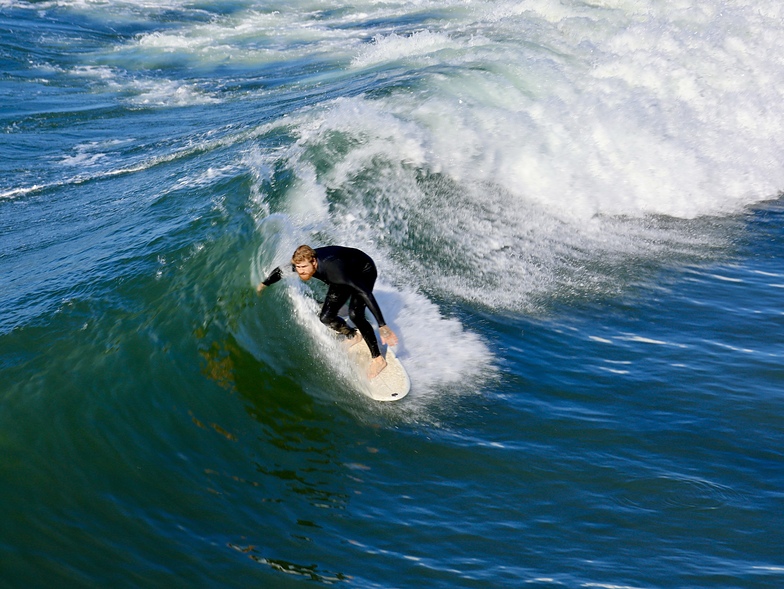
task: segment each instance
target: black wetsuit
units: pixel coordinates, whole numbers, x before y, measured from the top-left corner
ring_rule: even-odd
[[[339,310],[350,298],[349,317],[362,335],[370,350],[372,357],[380,356],[380,349],[372,327],[365,317],[365,309],[369,308],[381,328],[386,325],[382,313],[372,292],[377,276],[376,266],[371,258],[361,250],[339,246],[315,248],[317,263],[317,268],[314,277],[330,286],[320,314],[320,321],[334,330],[347,336],[353,336],[356,330],[350,327],[338,314]],[[282,270],[277,268],[262,282],[266,287],[282,279]]]

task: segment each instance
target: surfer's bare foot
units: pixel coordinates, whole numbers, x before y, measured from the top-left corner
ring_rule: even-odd
[[[344,344],[346,348],[350,348],[359,343],[362,342],[363,338],[362,334],[357,330],[354,335],[346,338]]]
[[[368,369],[368,375],[369,379],[373,379],[387,366],[387,362],[383,356],[379,356],[372,359]]]

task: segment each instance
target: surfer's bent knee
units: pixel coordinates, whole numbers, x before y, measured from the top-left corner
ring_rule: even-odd
[[[339,333],[350,337],[354,335],[357,330],[348,326],[341,318],[326,314],[321,314],[320,317],[322,324]]]

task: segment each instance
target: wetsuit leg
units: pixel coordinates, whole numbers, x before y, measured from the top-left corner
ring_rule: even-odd
[[[351,295],[352,290],[346,286],[330,285],[326,298],[321,310],[320,317],[321,322],[337,332],[347,336],[353,336],[356,330],[348,326],[346,322],[338,315],[340,308],[344,305]]]
[[[373,327],[367,320],[365,315],[365,311],[367,307],[363,300],[359,297],[353,296],[349,308],[349,317],[362,335],[364,340],[367,344],[373,358],[380,356],[380,351]]]
[[[373,328],[366,318],[365,311],[367,306],[360,296],[351,296],[351,302],[349,306],[349,317],[362,335],[369,348],[373,358],[377,357],[381,355],[378,342],[375,335]],[[377,276],[377,272],[374,265],[370,263],[365,268],[362,274],[362,282],[361,286],[368,292],[372,292],[373,287]]]

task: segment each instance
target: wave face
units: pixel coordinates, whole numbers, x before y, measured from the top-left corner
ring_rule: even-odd
[[[546,587],[771,586],[781,575],[782,527],[775,521],[782,484],[781,319],[784,158],[784,10],[779,2],[624,0],[362,1],[0,0],[0,503],[7,513],[0,528],[0,576],[9,586],[294,587],[303,582],[371,587]],[[290,276],[258,297],[254,287],[301,243],[357,246],[372,256],[380,271],[376,297],[401,342],[397,352],[411,375],[412,393],[398,404],[373,404],[358,392],[347,356],[316,316],[326,289]]]

